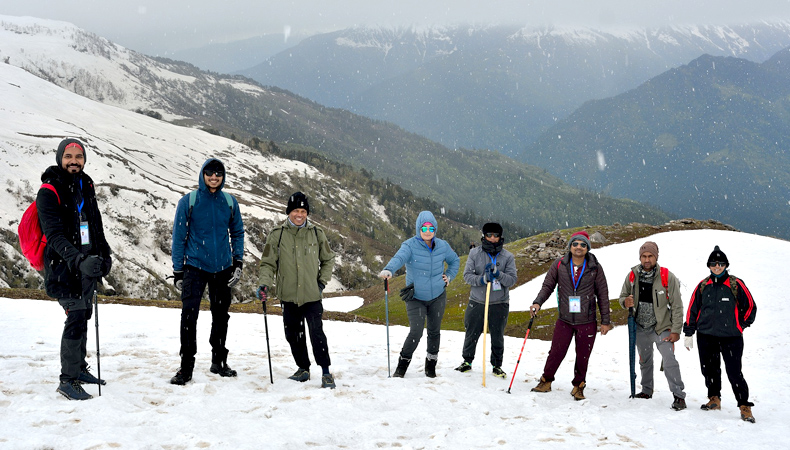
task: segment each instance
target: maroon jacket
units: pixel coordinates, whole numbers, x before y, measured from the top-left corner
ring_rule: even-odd
[[[546,275],[541,289],[533,303],[542,305],[554,291],[556,286],[559,286],[558,303],[559,319],[569,324],[574,325],[586,324],[592,322],[596,322],[596,314],[595,310],[596,298],[601,317],[601,324],[606,325],[610,324],[610,309],[607,284],[603,269],[593,254],[588,252],[586,256],[586,266],[575,291],[572,275],[572,266],[570,253],[552,263],[551,267]],[[569,308],[569,296],[579,296],[581,300],[580,313],[570,313]]]

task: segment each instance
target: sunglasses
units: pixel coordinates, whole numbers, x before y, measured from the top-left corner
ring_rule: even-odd
[[[714,267],[718,266],[722,267],[726,267],[727,263],[723,262],[709,262],[708,265],[710,267]]]
[[[224,177],[224,171],[216,170],[204,170],[203,174],[206,176],[213,176],[211,175],[218,177]]]
[[[424,226],[420,228],[422,232],[427,232],[434,233],[436,229],[436,228],[432,226],[429,227],[425,226]]]
[[[583,242],[574,241],[571,245],[573,246],[571,247],[577,247],[579,246],[583,248],[587,248],[587,244]]]
[[[491,232],[489,233],[485,233],[485,237],[489,238],[493,238],[494,237],[498,238],[500,237],[500,233],[495,233]]]

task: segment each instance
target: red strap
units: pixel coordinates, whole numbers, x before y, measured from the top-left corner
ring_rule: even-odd
[[[663,287],[668,288],[668,276],[669,272],[667,268],[661,266],[660,271],[661,280]]]
[[[59,195],[53,185],[47,183],[43,183],[41,186],[41,188],[45,188],[50,190],[55,193],[56,196],[59,204],[61,203],[60,200]]]

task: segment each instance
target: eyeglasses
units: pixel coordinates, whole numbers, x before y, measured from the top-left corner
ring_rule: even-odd
[[[708,265],[710,268],[718,266],[722,267],[726,267],[727,263],[714,261],[715,262],[709,262]]]
[[[426,226],[421,227],[421,232],[427,232],[434,233],[436,229],[436,228],[432,226],[428,227]]]
[[[490,238],[498,238],[500,237],[500,233],[495,233],[491,232],[489,233],[485,233],[485,237]]]
[[[224,177],[224,171],[216,170],[204,170],[203,173],[206,176],[211,177],[212,175],[218,177]]]
[[[587,244],[583,242],[574,241],[571,245],[573,246],[571,247],[576,247],[580,246],[583,248],[587,248]]]

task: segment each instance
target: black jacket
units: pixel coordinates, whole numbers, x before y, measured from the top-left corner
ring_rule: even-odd
[[[690,300],[683,334],[690,336],[696,331],[704,334],[721,337],[734,337],[741,336],[744,329],[754,322],[756,315],[756,305],[748,288],[739,278],[729,276],[728,272],[724,272],[720,278],[710,276],[698,284]]]
[[[76,175],[72,175],[57,166],[51,166],[42,174],[41,181],[55,186],[58,195],[48,189],[40,189],[36,200],[39,219],[44,233],[47,238],[47,244],[44,254],[45,271],[44,275],[47,295],[54,298],[80,298],[82,289],[79,263],[89,254],[109,258],[111,252],[104,235],[102,220],[95,196],[94,184],[91,178],[82,172]],[[88,223],[91,242],[90,249],[85,250],[81,244],[80,231],[80,215],[77,204],[80,199],[84,200],[82,207],[82,215]]]

